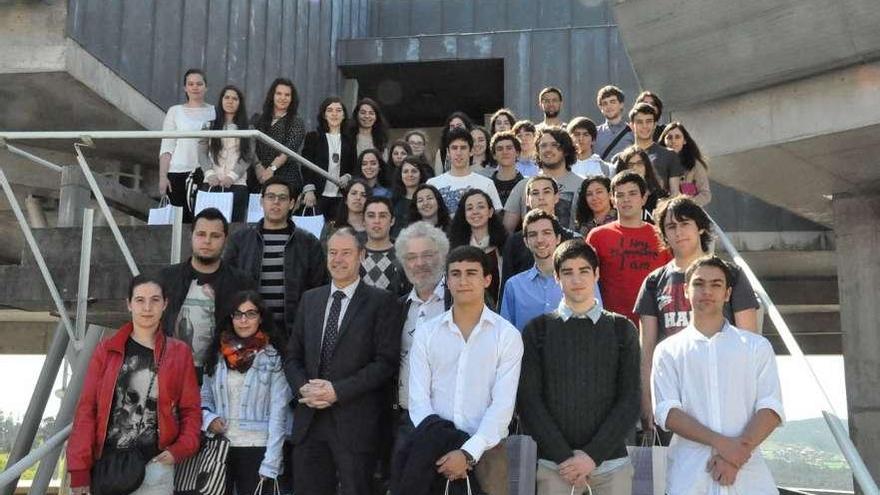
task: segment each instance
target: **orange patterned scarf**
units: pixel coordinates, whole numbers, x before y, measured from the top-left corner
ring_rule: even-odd
[[[221,334],[221,351],[226,361],[228,368],[244,373],[247,372],[253,363],[255,357],[268,343],[268,337],[262,330],[258,330],[254,335],[246,338],[241,338],[232,331],[226,331]]]

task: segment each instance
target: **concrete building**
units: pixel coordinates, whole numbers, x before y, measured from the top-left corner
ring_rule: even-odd
[[[50,3],[19,0],[0,4],[0,99],[0,130],[160,129],[164,110],[183,99],[181,76],[189,66],[207,70],[210,103],[224,84],[235,84],[244,89],[250,114],[259,111],[268,84],[277,76],[291,77],[300,92],[299,114],[313,127],[318,104],[328,94],[341,94],[348,103],[363,95],[381,101],[393,128],[438,127],[450,112],[463,109],[476,120],[504,105],[521,117],[540,119],[536,93],[547,84],[564,91],[563,121],[582,114],[602,122],[594,101],[597,89],[610,82],[622,87],[631,101],[642,87],[660,93],[672,118],[684,121],[711,159],[714,198],[709,211],[734,240],[782,310],[807,353],[845,353],[852,434],[877,477],[880,472],[880,412],[877,313],[880,267],[871,257],[879,245],[877,185],[880,175],[870,152],[878,134],[880,83],[878,12],[869,0],[744,0],[554,0],[190,0],[186,2],[73,0]],[[0,201],[0,224],[12,241],[0,245],[0,279],[0,304],[39,312],[52,309],[21,242],[5,201]],[[156,185],[158,142],[102,142],[89,154],[98,170],[150,194]],[[43,207],[49,226],[56,225],[60,178],[0,150],[0,159],[23,203],[28,196]],[[120,317],[122,259],[112,247],[100,248],[101,270],[93,269],[90,314],[109,325]],[[45,229],[37,237],[50,248],[49,263],[67,301],[75,300],[77,274],[71,263],[77,254],[79,230]],[[125,231],[145,267],[161,265],[167,257],[167,231],[133,226]],[[63,165],[73,164],[70,142],[36,142],[29,149]],[[784,352],[773,326],[767,324],[764,333]]]

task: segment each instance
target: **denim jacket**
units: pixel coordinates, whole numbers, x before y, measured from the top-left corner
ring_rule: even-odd
[[[268,436],[265,456],[258,471],[260,475],[276,479],[281,469],[283,443],[290,426],[291,416],[289,406],[292,396],[282,365],[282,359],[271,345],[267,346],[257,354],[251,367],[245,375],[244,383],[241,391],[238,415],[240,428],[244,430],[261,431],[268,431]],[[203,424],[202,430],[207,431],[208,427],[215,418],[229,418],[229,408],[227,388],[227,375],[228,371],[224,357],[220,355],[213,376],[205,375],[201,391]]]

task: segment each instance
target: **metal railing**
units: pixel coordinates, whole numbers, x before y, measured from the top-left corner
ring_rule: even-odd
[[[812,379],[818,389],[826,407],[821,409],[824,418],[834,438],[853,473],[854,478],[864,494],[869,495],[880,495],[880,489],[871,475],[860,454],[849,437],[843,424],[829,395],[819,380],[815,371],[807,359],[777,307],[773,302],[759,280],[726,234],[712,218],[716,236],[733,261],[740,267],[764,306],[769,317],[773,323],[788,351]]]
[[[847,462],[850,466],[857,483],[864,493],[870,495],[880,495],[880,489],[871,476],[859,453],[849,437],[830,398],[803,353],[777,307],[770,298],[763,286],[723,230],[713,220],[718,240],[734,261],[742,270],[765,307],[770,318],[789,352],[813,379],[827,407],[821,411]],[[93,147],[95,139],[157,139],[210,138],[233,137],[248,139],[254,138],[294,159],[302,165],[338,185],[344,186],[345,179],[337,178],[270,137],[257,130],[240,130],[236,131],[80,131],[58,132],[0,132],[0,147],[55,171],[60,171],[62,167],[8,144],[8,140],[76,140]],[[58,447],[68,436],[70,429],[68,425],[51,438],[52,445],[45,444],[8,467],[0,476],[0,487],[16,479],[21,472],[38,460],[58,451]],[[81,151],[81,143],[75,146],[78,161],[100,206],[133,273],[137,270],[128,250],[102,194]],[[0,179],[11,203],[18,206],[0,167]],[[29,229],[23,215],[15,215],[27,235]],[[54,286],[47,269],[43,270],[44,262],[41,268],[47,285]],[[65,326],[74,341],[74,330],[68,319]],[[35,242],[29,244],[36,257],[40,251]],[[58,296],[56,303],[61,314],[63,307]],[[172,249],[172,260],[176,256]],[[78,310],[77,317],[82,317]]]

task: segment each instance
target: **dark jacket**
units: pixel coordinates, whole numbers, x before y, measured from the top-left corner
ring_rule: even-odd
[[[99,344],[91,357],[81,393],[77,405],[67,449],[67,467],[73,487],[89,486],[91,469],[95,461],[101,457],[107,433],[117,379],[124,360],[126,343],[134,328],[130,321]],[[202,418],[200,394],[191,352],[186,344],[176,339],[165,337],[157,331],[154,349],[154,361],[159,364],[156,381],[158,389],[157,416],[158,449],[169,451],[178,463],[198,452]]]
[[[391,495],[418,495],[441,494],[445,493],[446,479],[437,473],[436,461],[446,453],[460,448],[470,437],[467,433],[457,429],[451,421],[443,419],[435,413],[423,420],[407,438],[392,460]],[[467,494],[466,482],[460,480],[450,484],[450,493]],[[475,476],[469,476],[473,493],[481,493]]]
[[[387,406],[387,396],[384,392],[400,362],[399,306],[391,292],[371,287],[360,281],[339,325],[337,342],[328,369],[326,379],[332,383],[337,397],[337,402],[319,414],[333,414],[338,437],[348,450],[356,452],[374,452],[379,446],[380,414]],[[298,398],[300,388],[311,379],[319,378],[325,311],[330,294],[330,285],[307,291],[303,296],[288,344],[288,351],[285,361],[285,372],[294,396]],[[317,410],[295,402],[292,442],[299,445],[305,438]]]
[[[173,336],[178,315],[189,290],[191,283],[195,276],[191,263],[191,257],[184,262],[168,266],[161,270],[160,276],[168,303],[162,319],[162,327],[167,335]],[[243,272],[235,268],[228,262],[221,262],[217,272],[215,282],[212,288],[215,296],[214,307],[215,328],[219,325],[223,317],[229,314],[234,308],[228,308],[231,297],[238,291],[256,288],[254,282]]]
[[[323,131],[310,131],[305,137],[302,152],[302,156],[326,171],[329,170],[330,159],[326,135]],[[340,177],[346,174],[353,174],[357,157],[355,145],[349,136],[343,133],[341,138]],[[303,167],[304,184],[315,184],[317,197],[321,195],[325,185],[326,179],[306,167]]]
[[[305,291],[325,284],[327,279],[325,255],[319,241],[312,234],[294,226],[294,230],[286,243],[284,257],[284,318],[286,330],[289,332],[293,325],[301,296]],[[234,232],[227,243],[224,254],[224,260],[247,275],[255,287],[259,287],[261,276],[263,253],[263,241],[261,231],[262,220]]]

